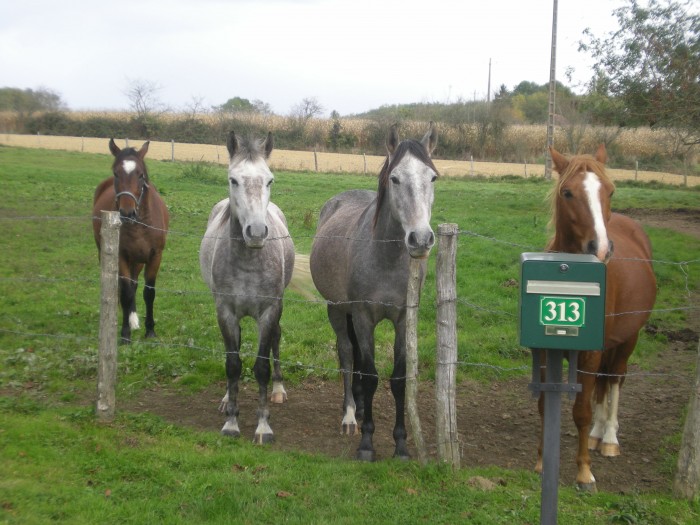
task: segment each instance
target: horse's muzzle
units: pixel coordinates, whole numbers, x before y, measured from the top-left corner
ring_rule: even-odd
[[[412,258],[419,259],[423,259],[428,257],[435,242],[435,237],[431,229],[427,231],[418,233],[414,231],[409,233],[406,240],[406,243],[409,254]]]

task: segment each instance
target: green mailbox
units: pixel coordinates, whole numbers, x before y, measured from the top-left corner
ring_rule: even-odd
[[[606,266],[593,255],[556,253],[522,253],[521,257],[519,323],[520,345],[531,348],[573,350],[603,350],[604,339]]]

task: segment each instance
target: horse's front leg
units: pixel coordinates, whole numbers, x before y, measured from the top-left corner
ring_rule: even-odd
[[[269,309],[258,321],[259,339],[258,355],[253,370],[259,389],[259,400],[257,412],[258,425],[255,431],[254,442],[258,444],[264,444],[274,442],[274,435],[269,423],[269,412],[267,392],[271,374],[270,355],[271,347],[274,340],[280,338],[279,315],[273,309]]]
[[[122,322],[120,343],[128,345],[131,341],[131,330],[139,328],[138,317],[135,310],[135,299],[137,284],[135,280],[131,278],[131,271],[122,272],[122,264],[120,261],[119,294],[119,300],[122,310]]]
[[[573,407],[573,417],[578,433],[578,443],[576,459],[578,470],[576,478],[576,482],[579,489],[591,492],[596,492],[596,481],[591,470],[591,460],[589,452],[589,432],[592,419],[592,411],[591,402],[593,393],[595,386],[595,375],[591,373],[586,373],[583,363],[579,363],[580,365],[579,370],[584,370],[578,373],[578,381],[582,386],[582,390],[576,396]]]
[[[238,421],[239,412],[238,397],[238,387],[242,366],[239,349],[240,345],[240,328],[239,319],[225,305],[217,304],[217,318],[224,342],[226,353],[225,365],[227,380],[227,390],[220,406],[228,417],[221,431],[223,435],[234,437],[240,437],[240,429]]]
[[[350,338],[355,336],[349,332],[353,329],[350,317],[345,312],[332,305],[328,305],[328,316],[331,324],[336,334],[336,343],[340,368],[343,379],[344,390],[343,409],[343,418],[341,424],[341,430],[343,434],[349,435],[353,435],[357,434],[359,429],[356,418],[356,403],[353,391],[353,385],[356,381],[354,371],[353,346]]]
[[[394,363],[393,371],[390,383],[393,396],[395,400],[396,414],[395,424],[393,434],[395,442],[395,449],[394,456],[403,459],[410,459],[410,455],[407,447],[407,433],[405,425],[405,402],[406,380],[406,329],[405,316],[395,326]]]
[[[362,357],[361,369],[362,377],[362,389],[364,397],[364,414],[361,428],[362,436],[356,455],[357,459],[365,461],[375,461],[376,455],[373,445],[373,436],[375,429],[373,418],[373,400],[378,384],[378,376],[374,359],[374,325],[368,315],[354,313],[353,322],[355,333]]]
[[[146,329],[145,338],[157,337],[154,328],[155,324],[154,317],[154,303],[156,292],[155,288],[157,275],[161,261],[162,253],[158,252],[145,267],[145,284],[143,292],[143,297],[146,309],[145,327]]]

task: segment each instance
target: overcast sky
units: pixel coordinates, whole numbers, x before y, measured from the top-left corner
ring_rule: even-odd
[[[158,85],[157,99],[172,109],[186,109],[199,99],[207,107],[221,104],[235,96],[269,103],[275,113],[285,115],[304,98],[315,97],[327,111],[336,110],[342,115],[359,113],[384,105],[418,102],[443,102],[486,97],[490,59],[492,92],[504,83],[510,90],[522,80],[546,83],[549,79],[553,0],[133,0],[110,1],[0,0],[0,87],[47,88],[57,92],[72,110],[128,110],[127,88],[137,80]],[[565,70],[575,68],[574,81],[581,82],[590,76],[590,58],[576,50],[586,26],[600,37],[617,27],[611,11],[624,0],[558,1],[557,78],[566,84]]]

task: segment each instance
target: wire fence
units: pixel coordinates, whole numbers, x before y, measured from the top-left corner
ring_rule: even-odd
[[[606,316],[619,316],[644,313],[655,314],[678,312],[693,314],[700,310],[700,304],[696,303],[690,283],[692,271],[700,266],[700,258],[685,261],[628,259],[635,262],[650,262],[656,265],[666,265],[677,267],[683,276],[687,304],[680,306],[656,307],[648,311],[608,312]],[[99,287],[99,278],[77,277],[64,278],[40,276],[0,277],[0,282],[9,283],[79,283],[89,286]],[[0,327],[0,333],[25,338],[42,338],[74,341],[78,343],[95,342],[95,337],[84,335],[53,333],[31,332]],[[441,365],[455,365],[460,368],[476,368],[487,369],[499,374],[530,371],[530,366],[503,367],[488,363],[463,360],[435,363]],[[514,319],[518,316],[515,307],[512,311],[482,304],[465,297],[458,297],[453,300],[458,304],[470,309],[492,315]],[[475,238],[527,251],[537,251],[536,247],[501,239],[467,230],[459,230],[457,234],[460,238]],[[349,372],[341,368],[330,367],[290,360],[280,359],[280,365],[326,374],[340,374]],[[330,303],[321,297],[309,299],[287,294],[280,297],[265,297],[269,299],[305,304],[316,307],[331,304],[349,304],[363,301],[354,301]],[[0,217],[0,221],[87,221],[85,216],[20,216],[18,217]],[[191,350],[213,353],[220,351],[215,348],[183,343],[144,341],[138,344],[157,347],[185,348]],[[213,293],[202,284],[202,289],[173,289],[165,287],[154,288],[157,293],[178,296],[190,296],[194,295],[209,296]],[[639,371],[626,373],[625,377],[663,377],[679,379],[685,383],[692,383],[691,378],[678,378],[671,374]],[[432,304],[412,305],[366,301],[369,303],[398,308],[437,308],[437,302]],[[353,242],[404,242],[401,240],[377,241],[365,238],[341,237],[341,239]],[[183,231],[167,230],[168,234],[192,237],[203,239],[204,236]],[[238,351],[240,357],[257,357],[257,352]],[[152,226],[129,219],[145,227],[152,228]],[[218,291],[217,295],[236,295]],[[388,379],[377,374],[377,378],[383,381]],[[90,220],[101,220],[98,216]]]

